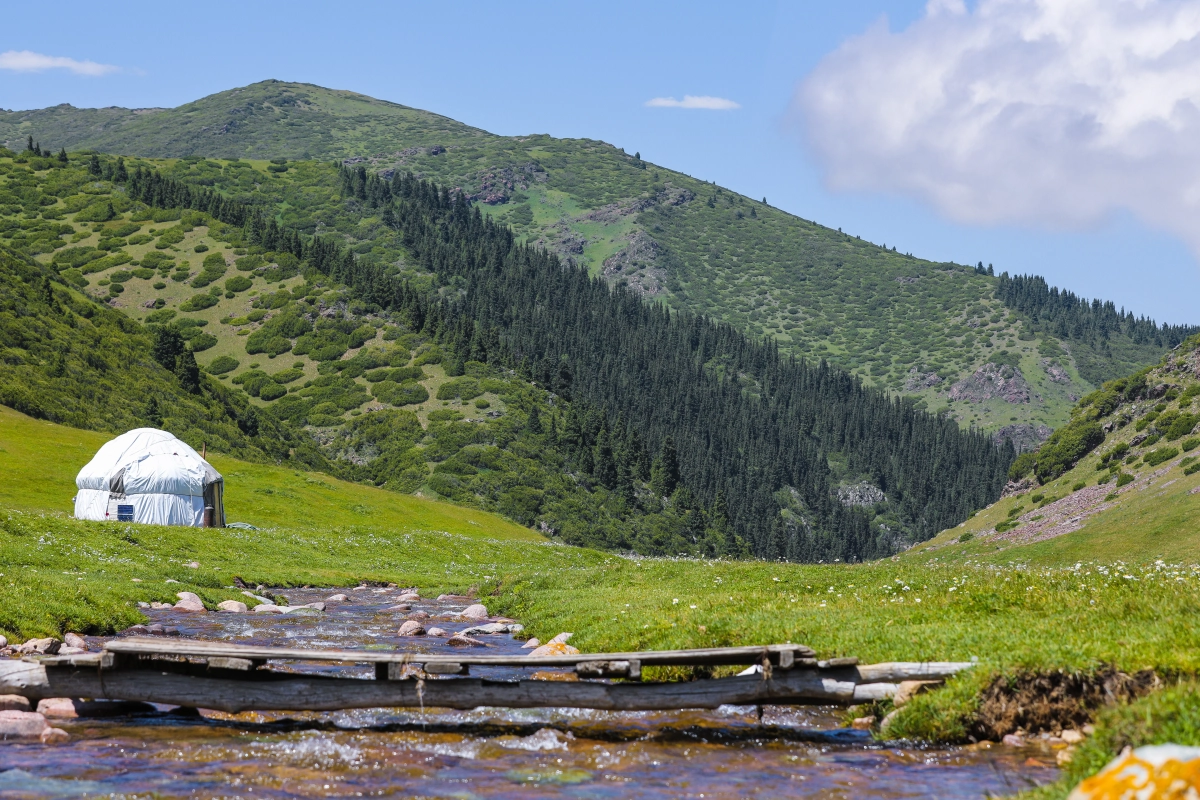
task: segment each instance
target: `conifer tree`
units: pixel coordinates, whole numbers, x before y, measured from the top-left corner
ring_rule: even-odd
[[[166,369],[174,371],[178,357],[183,353],[185,346],[183,338],[176,329],[164,326],[157,329],[152,355],[156,361]]]
[[[119,157],[117,163],[113,178],[114,181],[123,183],[128,180],[128,175],[123,157]]]
[[[65,147],[61,148],[57,158],[59,162],[66,165],[69,161],[65,148]]]
[[[612,449],[609,434],[606,428],[602,427],[599,432],[595,448],[594,465],[594,476],[599,483],[609,490],[617,486],[617,468]]]
[[[200,374],[198,365],[190,348],[185,347],[177,359],[175,373],[179,380],[181,387],[190,394],[200,394]]]
[[[161,428],[164,421],[159,404],[156,398],[152,395],[148,400],[142,416],[154,427]]]
[[[34,151],[34,144],[33,139],[31,134],[27,138],[27,144],[26,151],[33,153]]]
[[[536,435],[541,434],[543,430],[536,401],[530,411],[527,420],[527,429],[529,433]]]
[[[651,470],[650,485],[656,496],[661,497],[668,497],[673,494],[679,482],[679,470],[678,457],[673,438],[669,434],[665,439],[658,458],[654,460]]]
[[[102,173],[101,163],[98,155],[94,154],[90,157],[88,164],[88,173],[95,177],[99,177]]]

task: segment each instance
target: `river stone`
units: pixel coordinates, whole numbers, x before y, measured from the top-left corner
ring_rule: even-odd
[[[460,634],[456,634],[447,639],[447,644],[453,646],[469,646],[486,647],[486,643],[468,636],[464,636]]]
[[[278,606],[269,603],[265,603],[254,607],[253,612],[258,613],[267,614],[265,613],[278,614],[283,613],[283,610]]]
[[[232,600],[224,600],[217,604],[217,610],[222,612],[239,613],[246,613],[248,609],[247,605],[243,602]]]
[[[461,616],[472,619],[486,619],[488,616],[488,612],[485,606],[477,603],[466,608],[461,612]]]
[[[326,603],[342,603],[349,602],[350,598],[344,593],[340,593],[329,596],[325,600]]]
[[[893,705],[898,708],[904,706],[916,696],[929,690],[944,685],[944,680],[911,680],[899,682],[897,689],[893,697]]]
[[[50,745],[66,743],[70,740],[70,734],[65,730],[58,728],[47,727],[41,734],[39,738],[42,744],[46,745]]]
[[[182,599],[172,607],[177,611],[193,613],[202,612],[206,610],[202,602],[185,599]]]
[[[553,644],[566,643],[573,635],[573,633],[567,632],[562,632],[551,639],[547,644]]]
[[[1085,737],[1080,731],[1072,729],[1064,729],[1060,735],[1063,741],[1068,744],[1077,744],[1082,742]]]
[[[27,712],[31,710],[31,705],[28,699],[20,695],[0,695],[0,711],[22,711]]]
[[[88,652],[86,648],[68,646],[64,645],[58,650],[58,655],[79,655]]]
[[[124,630],[123,633],[130,635],[145,635],[149,633],[149,630],[147,626],[142,624],[135,624]]]
[[[536,638],[531,638],[522,645],[522,649],[534,649],[540,646],[540,641]]]
[[[31,639],[20,645],[15,648],[19,653],[26,654],[35,652],[39,653],[52,655],[57,654],[62,645],[62,642],[52,637]]]
[[[574,655],[581,653],[578,649],[563,642],[559,642],[551,641],[551,642],[536,648],[528,655],[532,657]]]
[[[412,620],[425,620],[430,618],[430,614],[422,610],[417,611],[413,612],[407,616],[407,619]]]
[[[291,616],[310,616],[314,617],[319,616],[324,612],[320,610],[306,605],[306,606],[281,607],[282,612]]]
[[[425,634],[425,629],[419,621],[411,620],[403,623],[399,628],[398,635],[403,636],[417,636]]]
[[[0,650],[8,645],[8,641],[6,637],[0,634]]]
[[[433,627],[428,629],[427,633],[429,636],[440,637],[447,637],[451,635],[449,631],[438,627]]]
[[[1015,734],[1007,734],[1002,738],[1002,743],[1008,746],[1015,747],[1019,747],[1024,746],[1025,741],[1022,737]]]
[[[0,741],[39,741],[43,732],[49,727],[44,716],[36,712],[7,710],[0,712]]]
[[[76,702],[70,698],[58,697],[60,698],[45,698],[39,701],[36,709],[38,713],[48,718],[71,719],[79,716],[76,706]]]
[[[64,645],[71,647],[80,648],[85,651],[88,649],[88,644],[84,638],[76,633],[68,632],[64,637]]]
[[[410,592],[400,595],[397,599],[398,602],[403,603],[409,603],[421,601],[419,594]]]
[[[399,604],[383,609],[384,611],[389,612],[406,612],[411,611],[411,605],[405,604]]]
[[[469,602],[473,599],[469,596],[450,594],[443,594],[438,596],[437,601],[440,602],[449,602],[454,603]]]
[[[483,634],[490,635],[508,633],[510,626],[500,623],[490,623],[471,627],[458,632],[460,635],[467,636]]]
[[[326,609],[326,603],[319,601],[310,603],[300,607],[312,609],[323,613]]]
[[[164,610],[173,608],[172,604],[155,601],[150,603],[150,608],[157,610]]]
[[[182,591],[177,593],[176,597],[182,601],[202,602],[201,598],[195,593],[188,591]]]

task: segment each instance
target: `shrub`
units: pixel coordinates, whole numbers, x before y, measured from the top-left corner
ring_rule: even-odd
[[[191,312],[203,310],[214,306],[218,303],[218,299],[210,294],[204,293],[194,295],[182,304],[180,306],[180,310],[186,312]]]
[[[1150,466],[1156,466],[1173,458],[1179,454],[1179,450],[1174,447],[1163,447],[1146,453],[1143,458],[1143,461]]]
[[[250,288],[253,284],[252,280],[244,276],[239,275],[230,278],[225,281],[226,290],[232,292],[241,292]]]
[[[393,381],[385,381],[375,384],[372,388],[372,394],[381,402],[396,406],[419,404],[429,399],[428,390],[422,385],[415,382],[397,383]]]
[[[268,401],[274,400],[287,394],[287,389],[283,386],[277,383],[271,382],[262,385],[259,395],[261,399]]]
[[[1058,477],[1071,468],[1082,458],[1104,441],[1105,435],[1100,425],[1093,420],[1077,419],[1056,431],[1036,453],[1036,472],[1038,479],[1045,483]]]
[[[161,281],[157,281],[152,285],[155,290],[161,290],[166,288],[167,284]]]
[[[1116,484],[1118,488],[1122,487],[1134,481],[1134,477],[1131,473],[1121,472],[1118,476]]]
[[[471,400],[483,393],[478,381],[470,377],[463,377],[445,382],[437,390],[437,400],[448,400],[459,398],[464,401]]]
[[[974,538],[974,534],[971,532],[965,532],[959,536],[957,540],[960,543],[965,543],[972,540]]]
[[[1078,491],[1086,487],[1086,482],[1081,481],[1076,483],[1072,487],[1072,491]]]
[[[1036,493],[1030,498],[1032,502],[1036,504],[1040,502],[1044,499],[1045,495],[1042,493]]]
[[[1189,465],[1189,466],[1184,469],[1184,474],[1189,476],[1195,473],[1200,470],[1200,462]]]
[[[139,279],[147,280],[155,276],[155,272],[153,269],[149,269],[142,267],[140,267],[133,270],[132,271],[133,276]]]
[[[1025,452],[1018,455],[1010,467],[1008,474],[1008,479],[1015,482],[1031,472],[1036,465],[1036,454],[1033,452]]]
[[[162,310],[153,312],[144,319],[147,324],[165,324],[175,317],[177,313],[175,310]]]
[[[1142,446],[1147,447],[1151,447],[1157,443],[1162,437],[1158,434],[1154,434],[1142,442]]]
[[[1019,526],[1020,522],[1016,519],[1009,519],[997,524],[995,530],[999,533],[1007,532]]]
[[[1181,413],[1170,425],[1167,429],[1165,434],[1168,441],[1173,441],[1191,433],[1200,419],[1200,415],[1196,415],[1187,413]]]
[[[293,367],[289,369],[281,371],[273,375],[273,380],[280,385],[285,385],[301,378],[304,374],[301,369]]]
[[[239,362],[235,359],[228,355],[224,355],[218,357],[211,362],[207,369],[210,374],[219,375],[228,373],[234,370],[239,366]]]
[[[209,250],[208,245],[202,244],[197,244],[194,248],[194,252],[199,253],[203,253]]]
[[[193,352],[200,352],[213,348],[218,342],[217,337],[206,333],[200,333],[189,340],[190,345]]]

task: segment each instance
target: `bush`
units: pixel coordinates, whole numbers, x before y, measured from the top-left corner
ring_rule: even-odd
[[[1200,437],[1191,437],[1184,440],[1180,445],[1183,452],[1190,452],[1200,446]]]
[[[1189,476],[1195,473],[1200,470],[1200,462],[1188,466],[1184,470],[1185,475]]]
[[[194,295],[182,304],[180,306],[180,310],[186,312],[193,312],[203,310],[214,306],[218,303],[218,299],[210,294],[204,293]]]
[[[197,244],[194,248],[194,252],[199,253],[203,253],[209,250],[208,245],[202,244]]]
[[[448,400],[459,398],[464,401],[473,399],[483,393],[478,381],[470,377],[460,377],[442,384],[437,390],[437,400]]]
[[[206,370],[211,374],[218,375],[225,374],[234,370],[239,366],[239,361],[227,355],[217,357],[212,361]]]
[[[1181,413],[1174,419],[1166,430],[1165,435],[1168,441],[1173,441],[1191,433],[1200,419],[1200,415]]]
[[[279,398],[287,394],[287,389],[283,386],[277,383],[271,382],[262,385],[259,394],[260,398],[267,401],[271,401]]]
[[[1016,519],[1009,519],[997,524],[995,530],[999,533],[1007,532],[1019,526],[1020,522]]]
[[[277,384],[285,385],[299,379],[304,375],[303,370],[294,367],[274,374],[273,379]]]
[[[1169,460],[1178,455],[1180,451],[1174,447],[1163,447],[1146,453],[1143,458],[1143,461],[1150,466],[1156,466]]]
[[[234,292],[241,292],[250,288],[253,284],[252,280],[244,276],[239,275],[230,278],[225,281],[225,287],[227,291]]]
[[[1077,419],[1056,431],[1036,453],[1036,464],[1035,471],[1041,483],[1046,483],[1060,476],[1072,467],[1081,459],[1104,441],[1105,433],[1099,424],[1093,420]]]
[[[423,403],[430,398],[427,389],[419,383],[414,382],[398,383],[391,381],[385,381],[375,384],[372,388],[372,394],[381,402],[396,406],[403,406]]]
[[[1086,487],[1086,481],[1081,481],[1076,483],[1072,487],[1072,491],[1078,491]]]
[[[1008,474],[1008,479],[1012,481],[1018,481],[1033,470],[1036,465],[1036,454],[1033,452],[1025,452],[1018,455],[1010,467]]]
[[[1118,476],[1116,484],[1118,488],[1122,487],[1134,481],[1134,477],[1131,473],[1121,472]]]
[[[965,543],[972,540],[974,538],[974,534],[971,532],[965,532],[959,536],[957,541],[960,543]]]

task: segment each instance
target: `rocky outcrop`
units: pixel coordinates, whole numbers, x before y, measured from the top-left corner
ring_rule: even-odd
[[[908,373],[903,387],[905,392],[916,392],[939,385],[944,380],[935,372],[921,372],[918,367],[914,366]]]
[[[1042,359],[1042,365],[1051,381],[1056,383],[1065,384],[1071,383],[1071,378],[1062,366],[1055,362],[1047,359]]]
[[[948,394],[949,399],[976,403],[996,398],[1015,404],[1030,402],[1030,388],[1019,368],[1008,365],[1000,365],[988,362],[970,376],[952,385]]]
[[[1012,443],[1017,452],[1022,452],[1034,450],[1052,434],[1052,429],[1045,425],[1030,424],[1014,424],[1002,427],[994,435],[994,440],[999,446],[1006,440]]]
[[[658,263],[663,250],[658,242],[644,232],[637,230],[626,237],[628,244],[622,249],[603,262],[603,275],[611,280],[623,280],[642,295],[656,295],[661,293],[665,278],[666,272]]]
[[[839,501],[845,506],[870,506],[884,501],[886,497],[883,491],[869,482],[861,482],[856,484],[839,487],[836,492]]]

